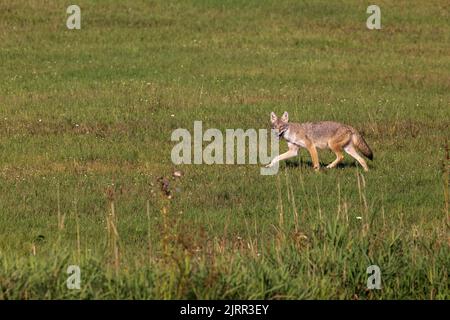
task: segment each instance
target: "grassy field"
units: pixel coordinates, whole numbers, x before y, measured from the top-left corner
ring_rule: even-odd
[[[68,1],[0,1],[0,299],[188,299],[449,299],[449,207],[450,39],[450,6],[448,1],[380,1],[382,30],[366,29],[368,1],[221,1],[217,0],[179,1],[76,1],[81,8],[81,30],[66,29]],[[260,165],[174,165],[171,161],[171,132],[178,127],[193,130],[193,121],[202,120],[204,128],[269,128],[269,112],[280,114],[287,109],[293,122],[331,120],[346,122],[363,132],[376,157],[366,174],[348,156],[340,168],[314,173],[306,150],[295,159],[282,163],[277,176],[261,176]],[[381,268],[382,290],[368,290],[366,268],[374,264]],[[68,265],[81,266],[81,290],[69,290],[66,286]],[[323,165],[333,160],[333,154],[325,150],[318,155]],[[170,199],[161,189],[160,176],[169,180]],[[183,170],[182,178],[172,178],[173,170]]]

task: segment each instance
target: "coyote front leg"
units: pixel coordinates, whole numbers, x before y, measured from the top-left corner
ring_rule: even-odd
[[[286,152],[282,154],[275,157],[270,163],[271,164],[266,165],[267,169],[269,167],[271,167],[276,163],[282,160],[283,160],[294,157],[295,156],[298,154],[298,147],[294,146],[289,146],[289,150]]]
[[[317,171],[320,169],[320,165],[319,163],[317,151],[315,146],[311,143],[308,145],[307,146],[307,150],[309,151],[313,165],[315,171]]]

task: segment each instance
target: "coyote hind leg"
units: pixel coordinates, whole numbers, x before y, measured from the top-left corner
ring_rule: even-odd
[[[332,152],[336,155],[336,159],[331,163],[326,167],[328,168],[333,168],[337,166],[344,158],[343,152],[342,151],[342,147],[348,144],[351,138],[350,133],[346,130],[340,134],[337,135],[337,137],[329,141],[328,145]]]
[[[337,148],[332,148],[332,150],[335,154],[336,155],[336,159],[325,168],[333,168],[337,166],[344,158],[344,156],[341,149],[336,147]]]

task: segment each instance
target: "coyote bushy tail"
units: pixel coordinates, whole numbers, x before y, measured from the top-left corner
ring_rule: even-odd
[[[352,141],[354,145],[356,145],[358,149],[362,154],[368,158],[368,159],[373,160],[373,153],[361,134],[355,130],[354,131],[352,137]]]

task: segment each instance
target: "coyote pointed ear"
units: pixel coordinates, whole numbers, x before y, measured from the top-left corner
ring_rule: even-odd
[[[274,123],[277,119],[277,117],[275,113],[273,112],[272,111],[270,115],[271,117],[271,122]]]
[[[285,111],[282,116],[281,120],[284,122],[288,122],[289,118],[288,112],[286,111]]]

